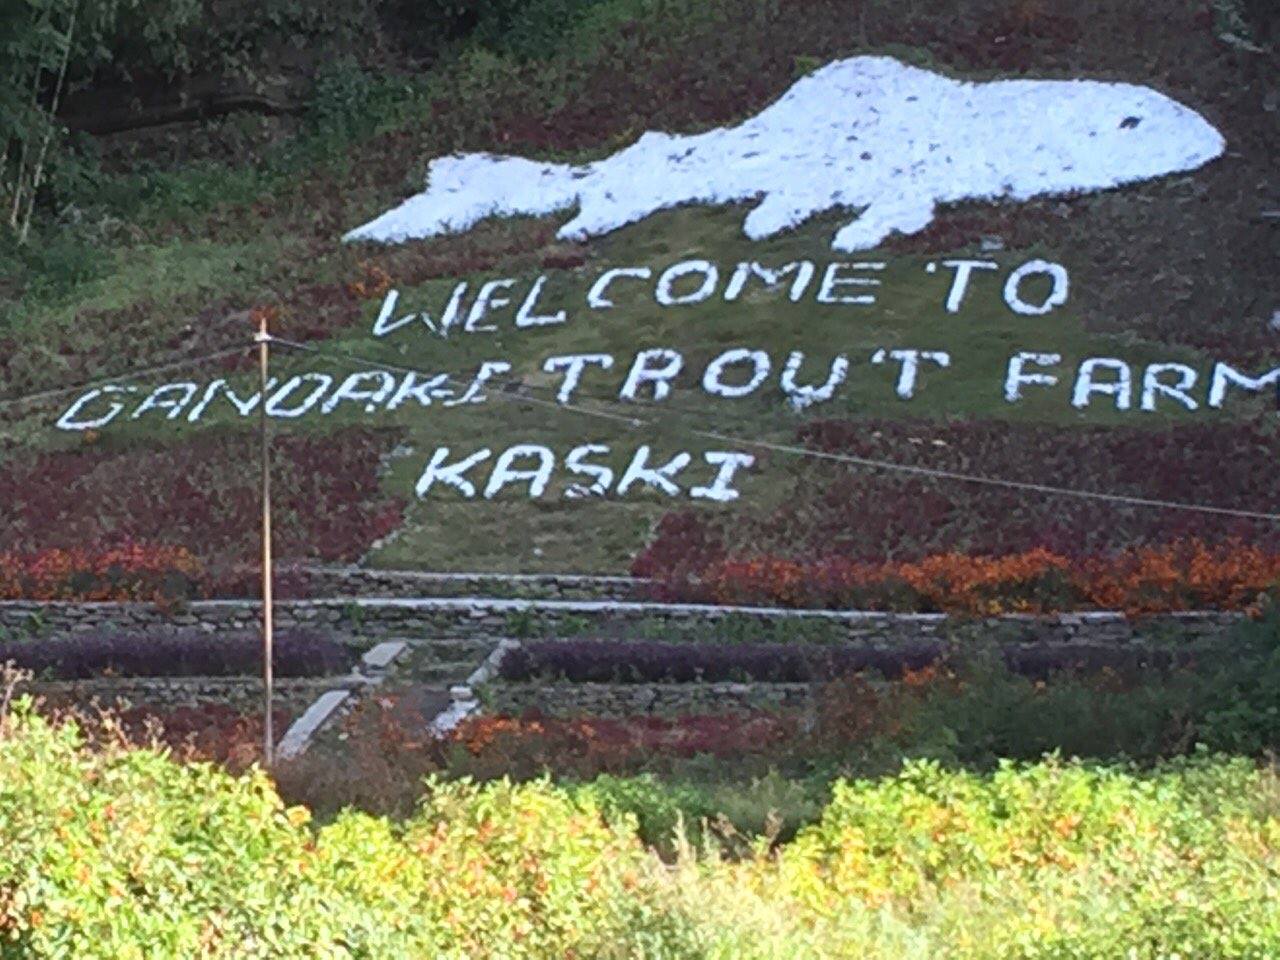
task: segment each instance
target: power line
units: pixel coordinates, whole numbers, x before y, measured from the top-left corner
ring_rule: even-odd
[[[167,363],[133,370],[68,387],[54,389],[8,398],[0,398],[0,407],[7,407],[65,395],[116,383],[124,380],[186,367],[192,365],[243,353],[251,349],[252,345],[230,348],[208,354],[188,357]]]
[[[730,443],[804,458],[843,463],[848,465],[944,480],[1059,496],[1065,496],[1133,506],[1175,510],[1280,523],[1280,514],[1094,491],[986,476],[825,451],[768,441],[728,435],[696,428],[685,428],[686,432],[722,443]],[[653,421],[630,415],[620,415],[575,404],[498,391],[496,395],[502,399],[518,403],[527,402],[563,411],[625,423],[631,426],[661,426]],[[272,336],[270,340],[283,346],[396,372],[421,376],[433,376],[427,371],[377,360],[342,351],[286,340]],[[444,375],[445,382],[460,386],[458,379]]]
[[[892,470],[899,472],[955,481],[1064,496],[1070,496],[1138,506],[1183,510],[1241,518],[1280,522],[1280,514],[1253,511],[1092,491],[970,474],[810,449],[765,441],[731,437],[708,431],[694,431],[697,435],[722,442],[731,442],[779,452],[876,469]]]
[[[360,363],[390,371],[418,376],[437,376],[420,369],[362,357],[342,351],[321,348],[311,344],[306,344],[280,338],[272,335],[269,341],[286,347],[342,359],[352,363]],[[517,402],[528,402],[561,411],[568,409],[577,412],[634,426],[646,425],[646,421],[641,420],[633,416],[614,414],[524,395],[514,396],[504,393],[500,394],[503,398]],[[444,373],[444,381],[454,386],[465,386],[462,382]]]

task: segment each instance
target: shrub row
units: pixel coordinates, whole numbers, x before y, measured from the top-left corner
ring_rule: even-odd
[[[880,648],[863,645],[726,644],[576,639],[528,642],[504,656],[499,673],[508,682],[556,679],[579,683],[754,682],[805,683],[823,681],[853,674],[874,673],[893,681],[931,666],[944,665],[952,653],[942,641],[925,641]],[[1018,675],[1041,679],[1063,672],[1091,673],[1106,669],[1115,673],[1158,672],[1222,659],[1224,648],[1206,650],[1074,644],[1005,645],[1000,654],[1005,667]]]
[[[1128,662],[1109,648],[1022,647],[957,649],[948,661],[905,673],[899,682],[875,683],[861,676],[838,677],[816,687],[811,709],[730,717],[710,715],[623,718],[480,715],[463,723],[449,741],[430,739],[394,691],[364,702],[342,720],[343,748],[338,758],[309,753],[299,767],[276,772],[287,795],[331,813],[348,806],[409,816],[417,802],[423,777],[433,774],[478,780],[556,776],[585,781],[597,776],[650,773],[669,781],[713,783],[721,794],[735,783],[747,796],[723,810],[739,828],[760,823],[769,810],[766,795],[777,795],[783,817],[792,822],[825,796],[829,782],[837,776],[878,776],[895,770],[904,759],[923,756],[986,770],[1002,759],[1033,760],[1048,752],[1097,760],[1122,758],[1148,764],[1206,749],[1261,758],[1280,750],[1280,612],[1242,623],[1206,653],[1182,649],[1134,650]],[[762,794],[755,784],[779,776],[796,788]]]
[[[714,644],[644,641],[579,640],[529,642],[505,655],[499,671],[503,679],[515,682],[536,679],[562,679],[574,682],[705,682],[733,681],[806,682],[852,673],[874,671],[894,680],[908,670],[918,670],[936,661],[944,653],[942,643],[918,643],[889,648],[861,646],[802,646],[782,644]]]
[[[1266,592],[1280,584],[1280,554],[1235,541],[1212,546],[1195,540],[1123,550],[1115,554],[1075,559],[1040,548],[998,557],[947,553],[909,562],[869,563],[837,557],[814,560],[796,560],[773,556],[715,559],[695,575],[686,570],[659,581],[658,592],[664,596],[728,604],[754,604],[902,612],[945,612],[987,616],[1009,613],[1045,613],[1086,609],[1118,610],[1136,614],[1209,609],[1233,610],[1254,609]]]
[[[621,719],[587,718],[516,717],[479,715],[464,720],[451,735],[451,742],[461,746],[474,758],[494,758],[510,751],[527,752],[526,760],[551,760],[550,752],[559,752],[563,756],[589,753],[620,756],[630,753],[657,753],[685,757],[704,755],[726,758],[768,747],[776,747],[796,736],[795,720],[761,712],[751,716],[692,715],[675,718],[650,716]]]
[[[44,678],[73,680],[104,676],[139,677],[188,676],[255,676],[261,674],[262,656],[261,638],[252,634],[214,634],[190,631],[151,631],[136,633],[106,632],[88,632],[70,639],[0,642],[0,664],[9,661]],[[343,644],[307,632],[284,632],[275,636],[273,663],[276,675],[284,677],[322,676],[346,671],[352,665],[352,654]]]
[[[0,600],[77,601],[133,601],[166,602],[193,598],[201,594],[205,577],[203,565],[184,547],[129,543],[116,548],[94,551],[85,548],[51,549],[32,554],[0,553]]]
[[[305,808],[286,808],[262,773],[234,777],[206,764],[183,766],[152,751],[88,750],[73,730],[55,728],[21,709],[0,726],[0,892],[0,957],[386,957],[625,958],[804,958],[919,955],[952,960],[1022,956],[1096,959],[1130,956],[1265,957],[1280,952],[1280,918],[1272,908],[1280,859],[1280,819],[1267,801],[1275,777],[1245,761],[1205,757],[1141,773],[1130,768],[1050,761],[983,774],[946,771],[933,762],[912,762],[894,777],[836,783],[822,818],[775,852],[757,842],[737,862],[684,850],[673,867],[664,867],[636,838],[636,809],[648,810],[652,791],[612,781],[568,790],[540,782],[523,785],[431,782],[414,816],[401,825],[350,810],[316,830]]]

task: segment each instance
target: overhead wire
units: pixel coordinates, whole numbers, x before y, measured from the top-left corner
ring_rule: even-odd
[[[246,345],[179,359],[170,362],[132,370],[67,387],[50,389],[12,397],[0,398],[0,407],[8,407],[30,403],[114,384],[118,384],[122,381],[182,368],[246,352],[252,348],[252,343]]]
[[[841,463],[864,468],[1048,495],[1072,497],[1130,506],[1175,510],[1280,523],[1280,513],[1275,513],[1112,493],[980,475],[821,450],[695,428],[684,428],[684,432],[706,439],[805,458]],[[652,420],[632,414],[619,414],[571,403],[531,396],[528,392],[516,394],[497,389],[494,394],[501,399],[518,403],[530,403],[576,414],[624,423],[633,427],[662,425]],[[325,348],[271,336],[270,341],[283,346],[398,373],[422,376],[441,376],[421,369],[379,360],[332,348]],[[445,374],[445,381],[455,386],[463,383]],[[602,402],[616,404],[620,401],[610,399]],[[494,387],[500,387],[503,382],[494,380]],[[536,388],[520,385],[527,391]]]
[[[1280,523],[1280,513],[1273,513],[1120,494],[974,474],[805,447],[685,426],[683,432],[707,439],[804,458],[909,475],[1058,496],[1065,496],[1140,507],[1177,510]],[[252,348],[252,343],[137,369],[71,386],[0,399],[0,408],[52,398],[244,353]],[[630,427],[663,425],[634,413],[617,413],[563,401],[533,396],[530,391],[538,388],[520,383],[521,393],[511,393],[499,388],[494,394],[503,400],[534,405],[623,424]],[[287,348],[403,374],[441,377],[419,368],[270,335],[269,341]],[[706,411],[664,404],[662,412],[679,412],[706,416]],[[445,373],[443,381],[455,386],[464,386],[463,382]],[[591,396],[594,401],[617,406],[617,399]],[[512,383],[494,379],[495,388]]]

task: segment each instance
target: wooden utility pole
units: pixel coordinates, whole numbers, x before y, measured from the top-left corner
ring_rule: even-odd
[[[259,397],[262,513],[262,618],[264,705],[264,735],[263,752],[265,765],[269,768],[274,762],[273,701],[273,588],[272,533],[270,477],[270,447],[267,409],[267,394],[270,336],[267,329],[268,313],[262,309],[258,314],[259,326],[255,341],[259,347],[260,389]]]

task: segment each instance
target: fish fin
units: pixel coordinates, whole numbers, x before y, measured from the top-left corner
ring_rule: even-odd
[[[873,202],[856,218],[839,229],[832,240],[833,249],[844,252],[873,249],[894,232],[907,235],[917,233],[925,228],[933,221],[935,206],[931,198],[921,199],[905,197],[887,201]]]
[[[826,206],[805,201],[792,194],[776,190],[766,194],[759,204],[746,215],[743,225],[744,232],[749,239],[756,240],[765,239],[799,226],[822,210]]]
[[[574,217],[561,226],[557,232],[558,239],[580,242],[594,236],[599,236],[640,220],[660,209],[663,205],[647,205],[642,202],[623,203],[593,191],[579,197],[578,211]]]

